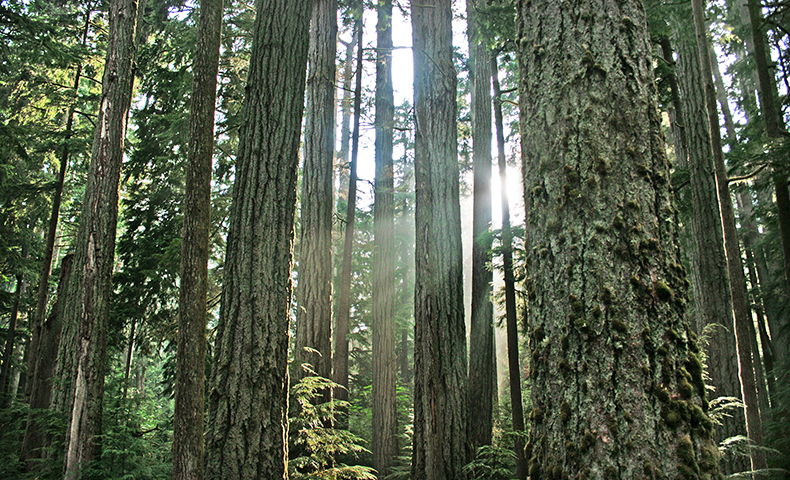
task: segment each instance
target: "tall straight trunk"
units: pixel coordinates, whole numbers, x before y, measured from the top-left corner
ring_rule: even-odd
[[[351,140],[351,158],[349,166],[349,180],[346,212],[342,261],[338,292],[337,317],[334,334],[333,380],[342,387],[335,390],[334,394],[337,399],[348,400],[348,374],[349,346],[348,337],[350,326],[350,303],[351,267],[356,206],[357,182],[357,162],[359,146],[363,66],[363,25],[362,18],[364,6],[360,0],[357,5],[357,18],[354,29],[357,47],[356,68],[356,79],[354,103],[354,122]]]
[[[30,400],[25,432],[19,460],[24,462],[28,471],[37,471],[44,465],[38,460],[46,455],[42,449],[48,444],[48,438],[42,415],[50,406],[52,383],[63,324],[63,296],[66,290],[66,285],[70,281],[74,255],[68,253],[61,262],[57,294],[57,298],[47,319],[41,326],[39,338],[39,353],[34,364],[34,372],[30,381],[35,386],[31,390]]]
[[[755,361],[759,361],[759,356],[752,352],[752,334],[750,328],[753,321],[746,294],[746,284],[736,227],[736,223],[722,147],[717,106],[717,101],[710,62],[707,31],[704,21],[704,0],[692,0],[692,8],[707,109],[708,125],[718,190],[728,267],[731,295],[735,318],[735,333],[741,380],[742,396],[745,406],[746,425],[747,433],[751,441],[758,445],[763,445],[763,431],[754,367]],[[758,449],[751,449],[752,470],[767,468],[765,452]]]
[[[53,193],[52,208],[48,226],[37,292],[36,308],[31,323],[31,338],[28,350],[28,361],[26,389],[25,395],[28,397],[36,395],[31,391],[40,386],[31,381],[34,376],[39,353],[38,349],[42,326],[44,322],[49,294],[49,280],[55,249],[55,243],[63,190],[70,154],[69,141],[73,133],[73,126],[76,103],[68,111],[62,146],[59,158],[60,163]],[[82,33],[82,45],[86,44],[89,30],[92,11],[88,10],[85,14],[85,21]],[[81,78],[82,68],[81,63],[75,70],[73,87],[74,93],[78,92]]]
[[[117,0],[110,3],[107,53],[102,84],[102,95],[77,236],[74,251],[75,255],[72,278],[68,283],[64,301],[62,341],[59,346],[56,376],[62,383],[53,393],[51,408],[67,416],[65,478],[78,478],[91,462],[100,458],[100,441],[102,417],[107,334],[118,208],[118,193],[128,109],[131,103],[133,80],[132,66],[135,50],[135,37],[138,2],[134,0]]]
[[[10,379],[12,359],[15,345],[15,340],[17,335],[16,326],[18,320],[20,308],[20,304],[26,289],[26,281],[22,273],[16,273],[16,288],[8,325],[5,345],[3,350],[2,361],[2,367],[0,370],[0,408],[4,408],[12,404],[13,400],[11,393]],[[23,251],[28,250],[25,244]],[[23,257],[27,256],[25,251]]]
[[[300,379],[306,374],[300,366],[304,363],[310,364],[319,377],[331,378],[332,362],[331,342],[332,320],[332,248],[333,174],[335,114],[335,57],[337,41],[337,0],[320,0],[313,2],[308,60],[304,146],[304,172],[302,182],[301,209],[301,228],[299,244],[299,281],[297,289],[296,340],[295,360],[296,365],[294,382]],[[325,391],[323,401],[331,399],[331,391]]]
[[[501,90],[498,74],[499,70],[496,58],[491,57],[493,86],[495,100],[494,107],[494,115],[496,131],[500,185],[500,198],[502,214],[502,235],[503,273],[505,288],[506,325],[509,387],[512,415],[512,425],[514,432],[525,432],[525,427],[521,382],[522,371],[519,352],[519,340],[513,255],[513,235],[510,221],[509,198],[507,186],[507,165],[506,161],[503,116],[501,98]],[[516,454],[517,477],[524,480],[528,473],[522,437],[516,435],[514,439],[514,450]]]
[[[493,271],[490,267],[492,255],[491,223],[492,219],[492,158],[491,154],[492,122],[491,80],[492,74],[491,53],[480,30],[476,2],[472,0],[467,0],[467,35],[469,42],[469,67],[472,94],[473,182],[472,281],[469,352],[469,365],[467,401],[468,411],[476,413],[469,416],[468,433],[473,455],[480,446],[491,445],[493,426],[493,407],[496,389],[496,376],[494,342],[493,287]]]
[[[770,57],[763,27],[763,20],[761,11],[762,5],[759,0],[748,0],[748,10],[752,33],[753,55],[759,81],[760,105],[767,134],[769,138],[780,138],[789,136],[782,118],[782,110],[777,105],[777,89],[775,78],[770,69],[768,64]],[[782,242],[784,261],[784,272],[789,292],[790,290],[790,192],[788,192],[788,173],[785,169],[775,168],[773,178],[777,208],[777,216]]]
[[[655,89],[646,17],[641,0],[604,3],[591,1],[521,0],[517,1],[519,50],[523,177],[525,186],[528,317],[532,408],[530,440],[526,448],[531,478],[721,478],[711,419],[706,415],[705,387],[695,337],[684,316],[688,282],[680,262],[677,226]]]
[[[711,384],[715,387],[715,396],[742,398],[738,373],[739,369],[735,338],[733,307],[720,204],[730,198],[720,198],[714,161],[705,95],[702,62],[708,62],[708,55],[701,58],[688,10],[683,8],[675,18],[675,36],[678,47],[678,65],[684,115],[679,119],[685,126],[692,209],[693,214],[689,216],[694,246],[691,252],[693,275],[698,281],[694,286],[694,301],[697,333],[707,332],[709,340],[706,355]],[[735,411],[729,418],[724,418],[720,427],[716,429],[716,440],[720,442],[727,438],[746,434],[744,411]],[[741,456],[730,456],[722,464],[722,470],[729,474],[748,469],[748,465]]]
[[[392,69],[392,56],[393,42],[392,19],[393,9],[392,0],[379,0],[377,7],[377,41],[375,119],[376,138],[375,143],[376,170],[374,188],[374,252],[372,262],[372,294],[373,308],[372,343],[373,396],[372,415],[372,438],[373,465],[381,479],[390,474],[398,453],[396,388],[397,364],[395,348],[396,325],[395,320],[396,282],[395,262],[396,258],[393,153],[394,98]]]
[[[177,340],[176,375],[172,453],[173,457],[173,479],[203,480],[204,476],[204,456],[205,379],[208,267],[210,248],[210,220],[212,163],[214,144],[214,118],[223,8],[223,0],[201,0],[197,42],[193,67],[193,79],[189,126],[184,205],[184,222],[181,253],[179,303],[179,328]],[[130,343],[130,354],[133,336]]]
[[[463,266],[457,153],[456,110],[456,76],[452,59],[452,0],[427,0],[411,3],[414,62],[414,109],[416,132],[414,168],[415,172],[416,206],[415,212],[416,242],[414,385],[414,427],[411,478],[429,480],[465,478],[462,468],[468,461],[466,394],[467,361],[463,295]]]
[[[132,319],[130,327],[129,338],[127,345],[127,349],[124,368],[124,377],[122,391],[122,397],[125,401],[127,397],[128,391],[128,386],[134,349],[135,344],[134,340],[136,335],[137,319]]]
[[[356,44],[357,35],[353,32],[351,41],[346,44],[345,57],[344,66],[342,76],[342,96],[340,108],[341,112],[340,145],[337,155],[337,160],[338,184],[340,187],[338,191],[337,206],[339,210],[345,207],[346,197],[348,192],[347,187],[344,191],[343,187],[348,181],[348,163],[350,159],[351,127],[354,94],[352,88],[352,83],[354,79],[354,63],[353,59],[357,43]]]
[[[238,154],[227,244],[223,295],[215,345],[215,359],[209,388],[206,445],[206,478],[227,478],[262,479],[287,478],[288,345],[292,287],[291,270],[299,147],[304,97],[311,3],[288,0],[257,0],[253,42]]]

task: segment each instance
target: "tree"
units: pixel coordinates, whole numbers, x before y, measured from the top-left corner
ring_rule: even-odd
[[[646,20],[641,1],[613,3],[534,1],[518,1],[519,50],[523,177],[525,186],[528,316],[532,412],[530,438],[526,449],[531,477],[651,478],[655,476],[722,478],[718,470],[718,451],[712,439],[714,425],[706,413],[705,389],[695,336],[684,318],[687,284],[677,245],[677,228],[655,92]]]
[[[66,478],[77,478],[91,462],[99,457],[104,385],[107,333],[118,209],[118,192],[128,109],[131,103],[133,80],[132,63],[134,55],[138,2],[134,0],[118,0],[110,3],[108,45],[102,80],[102,95],[76,244],[72,278],[67,284],[64,301],[62,339],[59,346],[56,376],[63,383],[54,393],[51,406],[68,417],[64,471]]]
[[[304,168],[300,212],[301,228],[299,240],[299,279],[297,291],[295,370],[295,382],[306,374],[300,367],[302,363],[309,363],[319,377],[330,378],[332,367],[331,337],[332,325],[332,237],[334,136],[335,118],[335,89],[334,85],[336,74],[335,57],[337,41],[337,0],[321,0],[313,2],[310,45],[308,55],[308,71],[305,122]],[[325,391],[321,397],[325,402],[331,398],[331,391]]]
[[[288,338],[291,298],[291,269],[300,126],[302,120],[311,2],[284,0],[259,0],[256,5],[253,43],[238,152],[225,265],[223,295],[215,347],[215,360],[211,374],[206,445],[206,477],[211,478],[235,478],[262,479],[285,478],[287,455]]]
[[[332,378],[340,387],[335,390],[334,396],[344,401],[348,399],[349,373],[349,346],[348,335],[350,330],[351,292],[351,279],[352,255],[354,235],[354,224],[356,212],[357,182],[357,163],[359,148],[363,67],[363,20],[364,6],[363,1],[354,2],[355,7],[353,11],[355,16],[354,28],[355,44],[357,48],[356,67],[356,78],[353,107],[354,112],[353,129],[351,140],[351,159],[349,165],[349,179],[345,221],[344,238],[338,292],[336,322],[334,334],[334,349]]]
[[[494,343],[493,294],[493,271],[490,266],[492,257],[492,237],[490,233],[492,218],[492,167],[491,144],[492,133],[491,68],[491,52],[479,27],[479,7],[474,0],[467,0],[467,34],[469,42],[469,69],[472,86],[473,170],[474,181],[473,196],[472,290],[467,408],[476,415],[470,415],[468,424],[470,441],[474,452],[481,446],[491,444],[493,427],[493,405],[496,392],[496,377]]]
[[[702,65],[689,9],[684,8],[675,15],[675,36],[678,46],[678,75],[682,109],[678,113],[679,121],[684,127],[685,140],[693,214],[689,216],[693,246],[689,255],[695,279],[694,300],[697,332],[706,332],[709,339],[706,354],[709,375],[717,397],[742,398],[735,338],[735,326],[729,273],[720,202],[729,202],[729,197],[719,198],[718,181],[727,182],[727,178],[718,179],[714,165],[709,125]],[[742,410],[723,420],[723,425],[716,432],[717,441],[745,433],[745,420]],[[738,458],[732,458],[721,468],[731,474],[743,470],[746,465]]]
[[[179,325],[177,345],[175,401],[173,423],[173,478],[201,480],[204,474],[204,442],[203,437],[205,381],[208,270],[210,242],[211,175],[214,144],[214,119],[223,7],[222,0],[201,0],[200,5],[200,17],[193,69],[193,83],[189,124],[190,134],[187,158],[184,206],[184,223],[181,252],[179,304]]]
[[[372,340],[373,400],[372,413],[373,431],[372,450],[374,459],[373,464],[381,479],[389,474],[398,453],[396,392],[397,366],[395,347],[396,323],[395,312],[396,288],[395,255],[395,221],[393,147],[394,103],[392,68],[392,51],[393,45],[392,22],[393,5],[391,0],[380,0],[377,6],[377,43],[375,115],[376,138],[375,142],[376,170],[374,189],[374,248],[372,270],[372,291],[373,311]]]
[[[466,439],[466,348],[462,280],[461,228],[459,197],[459,174],[456,148],[456,76],[452,60],[451,0],[432,0],[411,4],[414,62],[414,84],[416,139],[415,147],[416,231],[416,248],[414,386],[414,429],[411,477],[428,480],[463,477],[462,468],[470,458]]]
[[[501,241],[503,262],[503,277],[505,289],[505,305],[509,391],[511,405],[513,430],[516,434],[514,438],[514,448],[516,455],[516,466],[518,478],[525,479],[527,474],[526,461],[524,454],[524,443],[519,434],[525,431],[525,424],[523,406],[523,398],[521,389],[522,369],[519,351],[519,334],[517,314],[515,276],[513,256],[513,233],[510,220],[510,210],[507,183],[507,166],[505,152],[504,125],[502,107],[501,89],[498,74],[499,70],[496,57],[492,57],[491,61],[493,74],[492,79],[495,100],[494,113],[496,132],[500,186],[500,198],[502,214],[502,237]]]

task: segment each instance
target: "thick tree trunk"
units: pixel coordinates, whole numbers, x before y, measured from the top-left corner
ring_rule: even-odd
[[[526,245],[528,278],[532,413],[528,451],[531,478],[615,478],[694,477],[721,478],[712,422],[706,413],[705,388],[694,334],[684,318],[687,283],[680,261],[675,215],[659,115],[655,103],[651,54],[642,2],[630,0],[603,4],[589,1],[518,0],[518,15],[522,144],[526,215]]]
[[[335,121],[335,57],[337,41],[337,0],[319,0],[313,2],[308,60],[304,145],[304,169],[300,210],[301,228],[299,239],[299,280],[297,288],[296,338],[294,383],[306,376],[301,364],[308,363],[320,377],[331,378],[332,364],[331,338],[332,326],[332,239],[334,135]],[[323,401],[331,400],[331,390],[323,393]]]
[[[469,352],[469,367],[467,401],[468,411],[476,413],[469,416],[468,433],[473,455],[480,446],[491,445],[493,426],[493,407],[496,389],[496,376],[494,342],[493,273],[491,268],[492,248],[491,226],[492,218],[492,169],[491,142],[492,136],[491,53],[479,28],[477,6],[475,0],[467,0],[467,34],[469,41],[469,69],[472,86],[472,102],[473,174],[474,180],[473,195],[472,262],[472,283]]]
[[[695,313],[698,333],[707,332],[708,339],[707,362],[711,383],[715,388],[715,396],[742,398],[738,370],[738,360],[735,340],[733,308],[720,201],[729,201],[729,198],[720,199],[714,162],[705,96],[705,79],[698,47],[688,9],[684,9],[675,18],[675,35],[678,47],[678,66],[684,116],[680,120],[685,126],[692,206],[692,213],[689,217],[694,244],[692,262],[693,274],[698,280],[694,292]],[[744,411],[736,411],[716,429],[716,439],[719,443],[726,438],[746,434]],[[727,458],[722,464],[722,471],[729,474],[749,469],[741,456]],[[702,60],[708,62],[707,54]]]
[[[206,478],[227,478],[264,479],[287,478],[288,337],[291,302],[291,270],[300,132],[303,107],[311,2],[284,0],[257,0],[253,43],[236,170],[226,256],[223,297],[215,345],[215,362],[211,373],[206,444]]]
[[[746,284],[736,227],[736,223],[722,147],[716,96],[712,72],[709,59],[708,32],[704,22],[704,0],[691,0],[704,90],[714,167],[716,175],[727,258],[732,303],[735,317],[735,333],[740,370],[742,397],[745,405],[746,425],[747,433],[751,441],[758,445],[763,445],[763,431],[754,367],[755,361],[759,361],[759,355],[752,351],[752,335],[750,329],[754,326],[746,294]],[[767,468],[765,452],[757,449],[751,449],[752,470]]]
[[[361,1],[357,3],[358,15],[354,29],[357,47],[356,68],[356,80],[353,110],[354,114],[354,122],[351,140],[351,158],[349,166],[349,179],[345,221],[343,252],[339,282],[336,321],[334,335],[333,380],[342,387],[337,388],[334,393],[335,398],[342,400],[348,400],[348,375],[349,347],[348,336],[350,328],[350,306],[351,270],[357,190],[357,162],[359,146],[363,65],[363,25],[362,18],[364,6]],[[345,425],[345,420],[341,420],[341,425]]]
[[[204,455],[205,379],[208,267],[210,248],[210,220],[212,163],[214,144],[214,118],[223,8],[223,0],[201,0],[197,42],[193,67],[193,81],[191,101],[184,204],[184,224],[181,253],[179,303],[179,328],[177,340],[176,376],[172,453],[173,457],[173,479],[200,480],[204,479]]]
[[[392,52],[393,44],[392,21],[393,8],[392,0],[379,0],[377,7],[377,47],[375,117],[376,138],[375,143],[376,171],[374,189],[374,249],[372,269],[373,316],[372,335],[372,367],[373,373],[372,438],[373,465],[381,479],[390,474],[398,453],[396,392],[397,364],[395,349],[396,326],[395,321],[396,280],[395,273],[396,250],[395,245],[395,224],[393,148],[394,99],[392,69]]]
[[[63,296],[66,290],[66,284],[70,281],[74,255],[70,254],[63,258],[61,263],[57,297],[50,314],[46,320],[41,326],[39,345],[39,353],[34,364],[34,371],[30,380],[32,386],[26,428],[20,455],[20,461],[24,462],[28,471],[36,471],[42,467],[42,463],[37,460],[44,456],[42,449],[49,443],[45,427],[39,423],[43,413],[49,409],[52,390],[52,382],[63,323],[62,318]]]
[[[118,192],[128,109],[131,103],[133,80],[132,66],[135,50],[135,34],[138,4],[136,0],[118,0],[110,3],[107,56],[102,84],[102,96],[76,243],[72,280],[68,282],[64,300],[62,340],[59,347],[56,376],[62,384],[53,393],[52,408],[67,415],[66,452],[64,470],[66,478],[78,478],[100,455],[100,446],[106,353],[107,329],[118,210]]]
[[[417,480],[465,479],[462,469],[469,459],[469,447],[466,437],[467,412],[465,403],[467,367],[462,275],[463,271],[456,128],[456,76],[452,60],[451,0],[428,0],[411,3],[414,61],[414,98],[416,133],[415,153],[416,223],[415,345],[414,429],[411,476]]]
[[[515,282],[513,258],[513,237],[510,220],[509,199],[507,184],[507,165],[506,161],[503,116],[501,101],[501,89],[498,76],[499,72],[496,58],[492,57],[492,75],[495,100],[494,109],[498,156],[502,218],[503,277],[505,286],[505,300],[508,370],[509,387],[512,415],[512,425],[514,432],[525,432],[525,426],[522,392],[521,388],[522,368],[519,352],[519,331],[518,327]],[[518,479],[525,479],[528,473],[526,459],[524,455],[524,443],[522,437],[516,435],[514,439],[514,449],[516,456],[516,471]]]

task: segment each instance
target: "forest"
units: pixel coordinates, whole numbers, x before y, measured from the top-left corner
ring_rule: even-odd
[[[81,479],[656,480],[790,479],[790,0],[4,0],[0,5],[0,479]]]

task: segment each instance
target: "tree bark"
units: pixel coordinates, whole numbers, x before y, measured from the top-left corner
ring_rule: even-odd
[[[204,441],[206,337],[207,315],[208,267],[210,250],[212,157],[214,146],[214,119],[223,9],[223,0],[201,0],[197,42],[193,67],[193,80],[190,112],[184,205],[184,224],[182,236],[179,300],[179,328],[177,340],[176,379],[173,427],[173,479],[200,480],[204,478],[205,449]]]
[[[675,36],[678,47],[678,65],[684,115],[679,119],[685,126],[692,207],[692,213],[689,218],[694,243],[692,262],[693,274],[699,283],[694,285],[694,308],[698,333],[706,333],[708,338],[707,361],[709,375],[717,397],[733,397],[742,399],[734,327],[733,305],[720,204],[730,198],[719,198],[718,179],[714,165],[711,135],[708,118],[702,62],[707,62],[709,57],[699,57],[702,46],[698,47],[688,9],[683,9],[675,17]],[[720,442],[727,438],[745,434],[745,419],[743,411],[735,411],[731,417],[724,418],[721,426],[716,429],[716,441]],[[722,472],[729,474],[745,470],[749,467],[740,456],[729,456],[722,463]]]
[[[357,181],[357,162],[359,146],[363,65],[363,24],[362,20],[364,5],[360,0],[357,5],[354,33],[356,38],[355,42],[357,47],[355,96],[353,105],[354,117],[354,122],[351,140],[351,158],[349,166],[349,180],[345,222],[343,251],[338,291],[337,314],[334,336],[333,379],[342,388],[337,388],[334,393],[335,398],[342,400],[348,400],[348,374],[349,346],[348,337],[350,326],[350,307],[351,267],[354,233],[354,225],[356,209]],[[341,426],[346,423],[342,419]]]
[[[763,430],[755,376],[754,363],[760,359],[751,349],[753,321],[746,294],[746,283],[737,233],[735,215],[729,188],[728,177],[723,154],[715,89],[710,61],[707,35],[708,31],[704,22],[704,0],[692,0],[692,8],[707,109],[708,125],[719,197],[727,258],[731,295],[735,318],[735,333],[738,357],[740,365],[740,376],[743,400],[745,405],[746,427],[750,440],[758,445],[763,445]],[[751,449],[752,470],[767,468],[765,452],[757,449]]]
[[[49,440],[44,425],[40,424],[41,416],[50,406],[51,395],[53,387],[52,383],[63,324],[62,302],[67,283],[70,281],[73,262],[73,253],[65,256],[61,262],[57,298],[47,319],[41,326],[39,345],[39,353],[34,364],[35,369],[30,381],[32,385],[27,421],[20,456],[20,461],[24,462],[28,471],[37,471],[42,467],[42,463],[37,460],[44,456],[42,448],[46,446]]]
[[[492,57],[491,62],[492,66],[494,95],[495,99],[494,112],[497,142],[502,218],[503,279],[505,286],[505,300],[509,390],[511,403],[513,431],[517,434],[514,438],[514,449],[516,456],[516,473],[518,479],[526,479],[528,471],[524,451],[524,441],[518,434],[525,431],[525,425],[521,384],[522,368],[519,352],[519,338],[513,256],[513,237],[510,220],[509,199],[507,185],[507,165],[506,161],[503,118],[501,103],[501,90],[498,74],[499,70],[496,58]]]
[[[313,2],[308,65],[304,144],[304,169],[300,210],[301,228],[299,240],[299,280],[297,288],[295,383],[305,376],[301,364],[308,363],[320,377],[331,378],[332,366],[331,336],[332,328],[332,239],[334,134],[335,122],[335,57],[337,41],[337,0],[320,0]],[[330,401],[331,391],[325,391],[322,401]]]
[[[131,103],[133,80],[132,64],[135,52],[135,36],[138,4],[136,0],[117,0],[110,3],[107,55],[102,83],[102,95],[76,242],[72,280],[68,282],[64,300],[62,340],[59,347],[56,376],[63,384],[53,392],[52,408],[66,415],[68,419],[64,473],[65,478],[80,478],[100,455],[100,442],[106,357],[107,329],[118,210],[118,192],[128,109]]]
[[[390,474],[398,453],[396,392],[397,362],[395,351],[396,324],[395,319],[396,271],[395,222],[393,151],[394,99],[392,70],[392,55],[393,43],[392,20],[393,9],[392,0],[379,0],[377,7],[377,44],[375,116],[376,139],[375,144],[376,170],[374,188],[374,250],[372,262],[372,296],[373,308],[372,343],[373,396],[372,415],[372,438],[373,466],[381,479]]]
[[[415,153],[416,223],[415,345],[414,427],[411,477],[427,480],[466,478],[461,468],[468,462],[469,454],[466,432],[467,415],[465,402],[467,367],[462,275],[463,271],[456,135],[456,76],[452,60],[451,0],[427,0],[411,4],[414,62],[414,98],[416,133]]]
[[[257,0],[253,42],[236,170],[228,237],[222,302],[215,346],[215,360],[211,375],[206,443],[206,478],[287,479],[288,340],[291,299],[291,271],[299,145],[304,98],[311,1]]]
[[[467,401],[467,410],[476,414],[469,416],[468,433],[473,456],[479,447],[492,444],[493,410],[496,389],[496,376],[494,342],[493,285],[491,224],[492,220],[492,157],[491,152],[492,126],[492,100],[491,95],[492,55],[480,30],[476,1],[467,0],[467,35],[469,43],[469,67],[472,95],[473,181],[472,281],[469,351],[469,367]]]
[[[16,273],[16,288],[8,325],[6,340],[2,358],[2,368],[0,371],[0,408],[4,408],[13,404],[13,397],[9,383],[13,353],[17,334],[16,329],[20,308],[20,304],[26,289],[26,281],[22,273]],[[27,257],[27,247],[25,244],[22,249],[23,251],[23,257]]]
[[[525,189],[528,316],[532,408],[530,440],[526,448],[531,478],[692,478],[697,476],[721,479],[712,422],[706,413],[705,390],[695,337],[684,316],[687,285],[677,242],[678,234],[660,118],[656,107],[651,52],[642,2],[629,0],[604,4],[589,1],[523,0],[517,1],[523,172]]]

